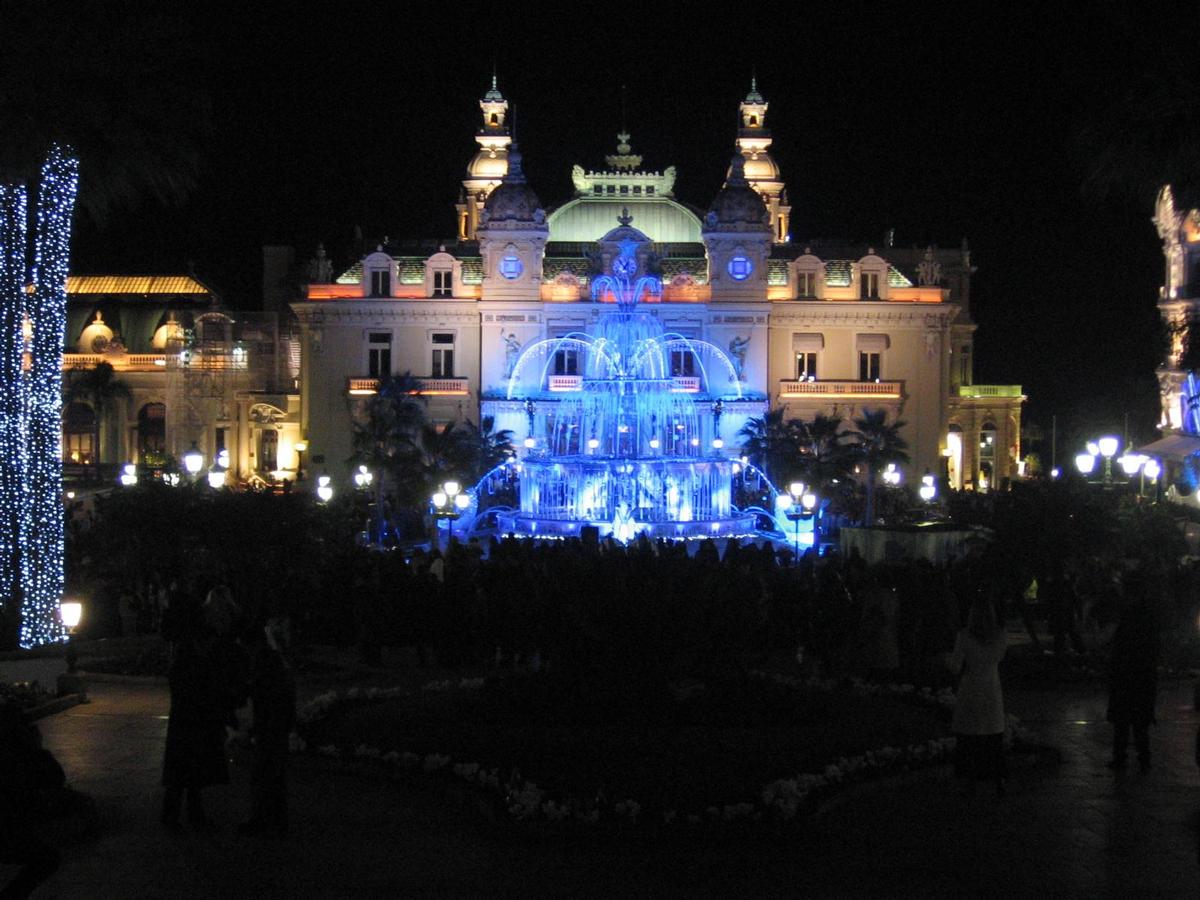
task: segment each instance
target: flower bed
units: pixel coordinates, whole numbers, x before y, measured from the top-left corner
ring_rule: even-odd
[[[321,754],[375,759],[402,769],[437,773],[467,781],[502,801],[511,817],[523,820],[687,823],[790,820],[842,785],[877,775],[941,761],[954,746],[946,725],[950,694],[856,683],[804,682],[759,673],[740,686],[690,688],[658,722],[629,723],[562,709],[538,694],[547,686],[536,677],[439,683],[420,690],[367,689],[320,695],[301,711],[301,733]]]

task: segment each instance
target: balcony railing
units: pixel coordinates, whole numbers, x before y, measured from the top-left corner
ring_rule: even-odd
[[[552,375],[548,377],[548,390],[552,392],[577,392],[581,390],[583,380],[582,376],[576,375]]]
[[[958,390],[958,396],[965,398],[1018,398],[1022,396],[1021,385],[961,385]]]
[[[699,392],[701,384],[701,379],[697,376],[674,376],[672,379],[672,392],[679,393],[695,393]]]
[[[903,389],[903,381],[841,381],[819,380],[815,381],[801,380],[780,380],[780,397],[827,399],[854,399],[861,398],[898,399],[902,397]]]
[[[418,378],[419,388],[419,393],[432,396],[446,395],[453,396],[464,396],[469,394],[469,383],[467,378]],[[348,379],[347,390],[350,395],[359,396],[366,396],[375,394],[378,389],[380,379],[352,377]]]

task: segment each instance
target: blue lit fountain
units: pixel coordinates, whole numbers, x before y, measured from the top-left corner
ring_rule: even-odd
[[[647,272],[637,253],[639,233],[622,220],[624,234],[609,273],[592,279],[592,300],[607,303],[592,333],[578,333],[536,342],[523,349],[514,366],[508,388],[509,400],[524,400],[529,427],[525,458],[509,464],[519,477],[519,507],[496,518],[499,532],[549,537],[577,535],[585,525],[596,526],[600,533],[626,542],[641,533],[673,539],[753,535],[756,516],[735,510],[730,493],[741,464],[723,455],[717,429],[722,407],[720,393],[709,390],[709,373],[734,396],[741,398],[740,384],[728,356],[712,344],[666,331],[655,316],[638,310],[638,300],[661,295],[661,280]]]

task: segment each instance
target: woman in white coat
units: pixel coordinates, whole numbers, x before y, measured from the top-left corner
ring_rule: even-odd
[[[1006,652],[1006,634],[988,597],[980,595],[972,602],[966,627],[958,632],[950,663],[952,670],[961,674],[951,729],[957,739],[955,771],[969,791],[977,780],[994,780],[998,794],[1004,796],[1007,771],[1003,751],[1005,720],[1003,696],[998,667]]]

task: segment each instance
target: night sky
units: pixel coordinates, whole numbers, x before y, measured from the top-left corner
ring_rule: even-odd
[[[356,226],[368,237],[451,237],[453,209],[494,62],[502,91],[514,106],[527,176],[548,208],[570,198],[570,165],[601,168],[621,123],[623,85],[626,123],[646,168],[678,167],[677,197],[705,208],[719,185],[733,148],[737,105],[756,73],[793,210],[793,237],[847,238],[878,244],[892,227],[898,244],[956,246],[967,237],[976,267],[977,382],[1022,384],[1030,397],[1026,417],[1046,430],[1057,414],[1061,449],[1071,429],[1123,428],[1127,412],[1134,437],[1153,438],[1158,405],[1153,370],[1159,356],[1155,300],[1163,259],[1150,216],[1171,134],[1129,158],[1104,191],[1091,180],[1103,149],[1128,145],[1128,115],[1195,57],[1195,27],[1166,17],[1092,4],[1087,20],[1044,10],[1034,19],[1005,7],[808,4],[732,6],[720,17],[701,13],[698,6],[659,4],[652,15],[639,6],[540,4],[327,4],[320,13],[268,2],[213,16],[211,4],[155,4],[172,12],[167,35],[154,31],[152,53],[166,53],[174,82],[207,98],[211,111],[199,178],[182,207],[149,202],[112,212],[103,228],[81,217],[73,262],[76,272],[180,271],[190,266],[236,307],[257,304],[262,244],[291,244],[306,258],[321,239],[339,266],[353,262]],[[67,29],[67,40],[102,47],[117,28],[125,55],[142,28],[136,5],[97,3],[110,14]]]

